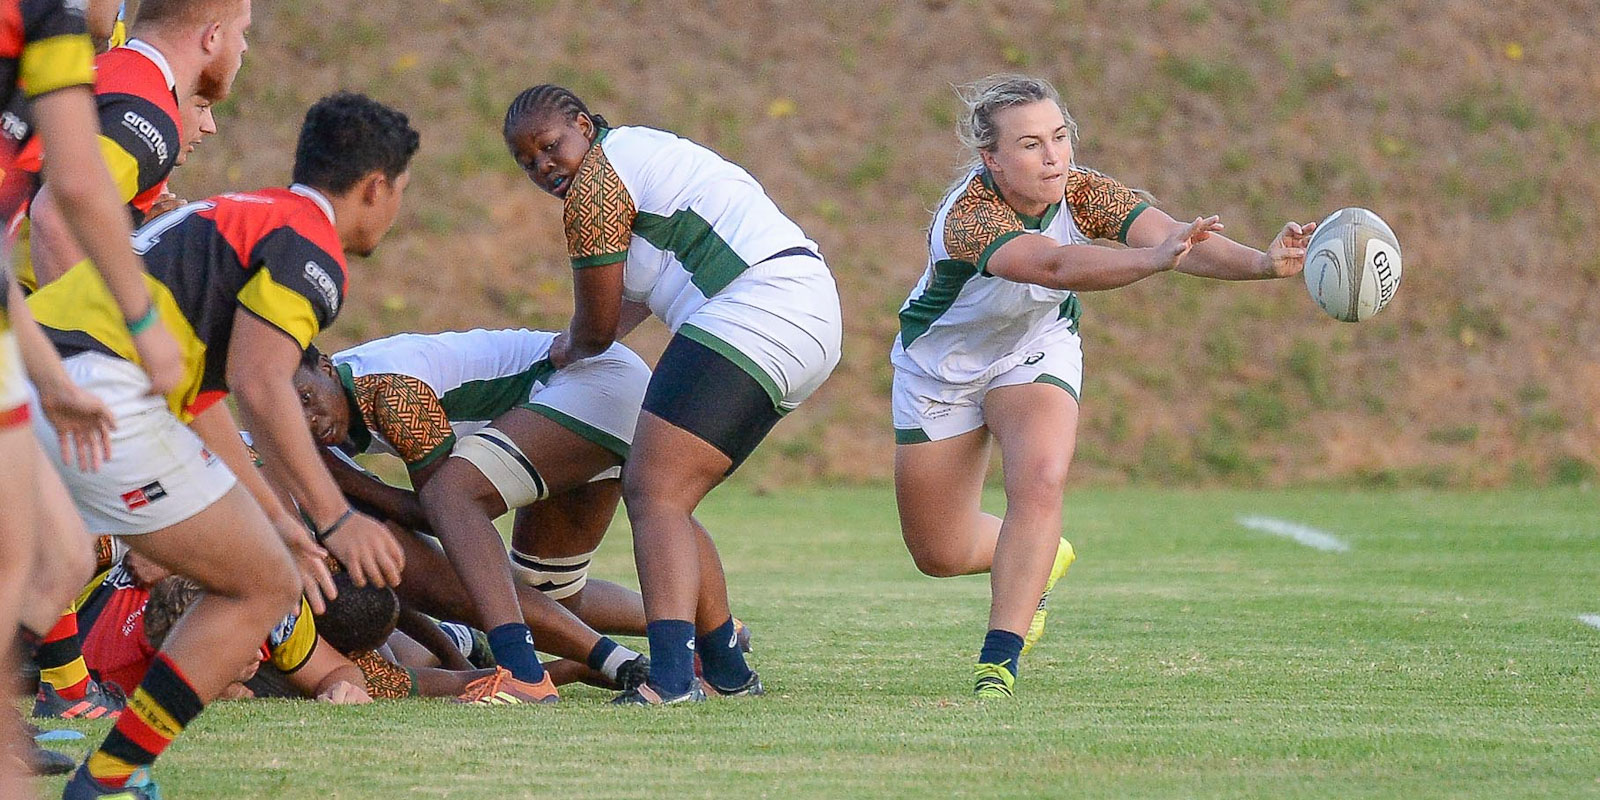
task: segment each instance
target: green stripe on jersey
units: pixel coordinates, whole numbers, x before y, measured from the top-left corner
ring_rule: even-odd
[[[633,227],[633,232],[657,248],[672,253],[691,275],[692,282],[707,298],[717,295],[750,266],[715,232],[708,222],[691,209],[685,208],[666,217],[642,211],[638,212]]]
[[[450,421],[468,421],[491,420],[511,409],[528,402],[534,383],[545,379],[555,372],[553,364],[546,358],[533,364],[523,372],[491,379],[470,381],[446,392],[439,398]]]
[[[1078,333],[1079,325],[1082,309],[1079,296],[1075,292],[1059,305],[1058,320],[1063,319],[1069,320],[1069,330],[1074,334]]]
[[[902,348],[907,348],[930,328],[935,321],[952,307],[965,284],[979,272],[978,267],[970,262],[950,259],[935,262],[933,269],[933,278],[922,293],[910,301],[905,309],[900,312]]]
[[[1149,202],[1139,202],[1128,214],[1124,219],[1117,235],[1117,241],[1127,244],[1127,235],[1134,221],[1142,212],[1150,207]]]

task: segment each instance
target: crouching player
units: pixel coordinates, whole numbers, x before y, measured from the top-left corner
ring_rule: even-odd
[[[440,538],[459,584],[420,568],[409,571],[400,593],[421,610],[458,618],[472,615],[486,631],[500,671],[466,691],[463,701],[486,704],[552,702],[559,696],[535,653],[529,621],[537,623],[545,651],[581,661],[628,689],[632,672],[642,677],[646,663],[637,653],[597,634],[590,626],[643,633],[643,605],[637,594],[612,584],[587,580],[587,569],[620,501],[620,467],[627,455],[650,370],[634,353],[620,344],[558,373],[548,358],[555,334],[531,330],[479,330],[428,335],[403,334],[370,342],[321,360],[308,355],[295,380],[314,437],[327,446],[347,443],[357,452],[388,452],[405,460],[418,491],[415,495],[352,474],[342,487],[405,527],[429,529]],[[509,561],[492,519],[512,509],[520,509]],[[583,593],[582,620],[561,604]],[[408,557],[425,557],[411,540]]]
[[[232,424],[220,399],[231,390],[255,437],[268,473],[315,521],[318,536],[361,581],[397,582],[402,555],[380,524],[351,510],[323,466],[296,410],[292,376],[304,346],[335,318],[346,294],[346,254],[370,255],[395,220],[418,139],[405,116],[359,95],[342,94],[323,99],[308,112],[296,152],[293,187],[217,196],[162,216],[136,234],[135,249],[146,257],[157,317],[177,334],[189,367],[186,380],[166,396],[153,396],[119,312],[91,265],[78,265],[28,301],[78,383],[107,402],[116,419],[111,458],[94,474],[54,459],[92,532],[120,535],[130,548],[167,569],[192,577],[206,589],[158,654],[110,735],[66,786],[65,798],[157,796],[145,769],[238,674],[274,626],[308,593],[315,608],[331,585],[322,551],[251,466],[238,435],[208,437],[209,450],[190,426]],[[39,415],[34,430],[40,441],[54,442],[54,429]]]

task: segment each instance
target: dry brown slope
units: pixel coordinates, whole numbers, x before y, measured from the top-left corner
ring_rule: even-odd
[[[500,112],[519,89],[544,80],[572,85],[615,122],[663,126],[712,146],[749,168],[823,246],[847,297],[847,358],[823,393],[778,430],[750,471],[757,476],[879,478],[889,471],[886,353],[898,306],[924,266],[926,213],[957,166],[950,84],[1011,68],[1054,78],[1083,128],[1078,160],[1154,192],[1175,216],[1220,213],[1235,236],[1260,247],[1284,218],[1312,219],[1347,203],[1371,206],[1393,223],[1406,249],[1407,278],[1395,304],[1372,322],[1350,327],[1320,317],[1297,282],[1232,287],[1172,275],[1086,300],[1087,391],[1078,465],[1080,479],[1279,483],[1334,480],[1481,485],[1591,479],[1600,450],[1599,248],[1600,68],[1591,53],[1597,26],[1590,2],[1316,0],[1077,2],[520,2],[513,0],[400,0],[364,4],[281,0],[258,3],[253,48],[218,137],[176,181],[190,195],[285,181],[300,112],[321,93],[349,86],[410,111],[425,135],[406,215],[380,256],[355,266],[354,299],[328,340],[335,345],[405,329],[564,324],[570,304],[556,204],[523,180],[499,143]],[[652,356],[663,340],[657,328],[638,346]]]

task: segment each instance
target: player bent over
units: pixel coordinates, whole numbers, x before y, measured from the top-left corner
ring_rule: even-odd
[[[585,662],[614,682],[629,683],[627,675],[644,671],[640,655],[600,635],[558,603],[585,591],[588,567],[620,500],[619,467],[627,456],[650,369],[622,344],[558,372],[548,358],[554,332],[481,329],[428,335],[403,334],[370,342],[302,366],[296,382],[313,434],[326,445],[348,442],[356,452],[389,452],[405,460],[418,491],[414,498],[396,489],[366,498],[408,527],[429,529],[439,538],[461,584],[440,585],[436,577],[418,575],[425,588],[408,579],[401,586],[402,596],[425,611],[459,617],[475,609],[501,670],[463,695],[463,700],[485,704],[547,702],[558,698],[553,684],[535,655],[529,621],[537,622],[546,651]],[[612,584],[595,585],[588,614],[602,624],[633,621],[631,633],[644,626],[638,596]],[[512,509],[521,509],[509,562],[492,519]],[[360,498],[362,488],[345,486]],[[366,492],[385,488],[368,483]]]
[[[1119,182],[1073,163],[1072,138],[1077,130],[1048,81],[1002,74],[968,87],[961,136],[974,161],[941,201],[930,230],[928,268],[900,312],[901,331],[892,348],[896,491],[904,540],[920,570],[936,577],[990,573],[992,600],[987,632],[974,673],[977,696],[1011,697],[1021,655],[1042,635],[1049,593],[1076,556],[1060,533],[1064,485],[1075,443],[1082,371],[1077,292],[1119,288],[1167,270],[1236,281],[1282,277],[1300,273],[1311,227],[1288,223],[1265,253],[1222,238],[1216,216],[1180,224]],[[980,502],[992,438],[1000,446],[1008,505],[1003,520],[982,512]],[[1118,240],[1130,246],[1125,251],[1092,245],[1093,239]]]
[[[336,317],[347,291],[346,254],[369,255],[394,223],[418,141],[405,116],[357,94],[326,97],[311,108],[300,133],[292,187],[216,196],[166,214],[139,231],[134,244],[149,265],[159,316],[177,332],[189,365],[188,379],[164,397],[152,395],[103,284],[86,264],[77,266],[30,298],[30,306],[63,356],[72,379],[106,401],[116,418],[111,457],[97,474],[59,463],[75,501],[93,532],[120,535],[130,548],[169,570],[191,577],[207,590],[164,646],[111,733],[65,788],[65,798],[154,797],[146,769],[196,715],[238,675],[272,627],[307,593],[316,609],[330,580],[321,549],[252,469],[242,441],[211,435],[208,448],[186,422],[232,423],[219,401],[231,390],[253,432],[267,472],[311,518],[323,542],[360,582],[392,583],[399,579],[401,553],[380,524],[351,510],[321,462],[299,415],[291,377],[305,346]],[[54,431],[41,419],[35,435],[48,442]]]
[[[544,84],[522,92],[508,108],[502,131],[509,151],[537,187],[562,200],[569,256],[574,270],[575,311],[567,329],[551,346],[551,363],[560,370],[576,369],[623,337],[653,312],[675,333],[650,379],[623,485],[648,623],[651,665],[648,682],[613,702],[652,705],[761,694],[764,687],[739,648],[722,563],[710,536],[693,515],[702,500],[739,467],[783,416],[795,409],[823,384],[839,360],[842,322],[835,282],[815,243],[779,209],[750,174],[705,148],[666,132],[634,126],[611,128],[570,90]],[[700,681],[693,672],[697,653],[703,668]]]

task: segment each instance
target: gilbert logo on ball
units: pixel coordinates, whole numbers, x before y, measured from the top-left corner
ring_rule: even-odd
[[[1314,233],[1307,249],[1304,275],[1309,293],[1318,306],[1335,319],[1348,322],[1357,322],[1370,318],[1390,302],[1400,285],[1402,274],[1401,252],[1397,239],[1389,226],[1371,210],[1352,207],[1339,210],[1323,220]]]

